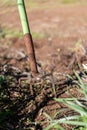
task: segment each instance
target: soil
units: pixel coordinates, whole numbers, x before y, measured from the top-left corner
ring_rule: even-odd
[[[8,114],[2,120],[2,125],[4,120],[6,126],[6,130],[17,130],[15,129],[29,130],[33,129],[40,130],[46,127],[50,123],[47,119],[46,114],[50,115],[53,119],[54,114],[63,108],[66,108],[66,106],[53,100],[53,97],[62,97],[66,98],[71,96],[67,94],[67,90],[71,91],[72,95],[75,97],[81,96],[77,91],[78,86],[73,85],[67,77],[68,74],[73,75],[73,70],[76,71],[81,72],[83,68],[82,69],[82,64],[87,64],[87,43],[86,45],[87,39],[87,5],[75,4],[77,5],[58,5],[58,7],[54,6],[51,8],[35,8],[31,10],[27,9],[29,18],[30,27],[32,32],[40,34],[44,34],[42,38],[38,37],[33,37],[33,39],[35,50],[38,68],[40,73],[44,73],[47,74],[51,73],[51,76],[46,76],[43,81],[38,83],[34,82],[34,83],[30,82],[29,77],[31,75],[28,60],[26,49],[24,44],[23,37],[20,38],[16,37],[9,37],[5,36],[0,39],[0,75],[5,77],[5,78],[1,86],[4,87],[3,92],[5,96],[0,104],[2,105],[0,109],[3,113]],[[21,28],[18,12],[15,6],[9,12],[9,7],[5,7],[5,10],[8,10],[9,14],[4,12],[0,13],[0,26],[2,29],[6,27],[11,28],[16,30],[20,30]],[[65,116],[70,115],[69,109],[63,113],[61,113],[56,117],[57,119]],[[71,130],[73,126],[64,125],[63,127],[67,130]],[[2,130],[5,130],[4,126],[2,126],[0,126]],[[71,115],[75,114],[71,110]],[[50,77],[53,75],[53,78]],[[50,2],[46,3],[47,4]]]

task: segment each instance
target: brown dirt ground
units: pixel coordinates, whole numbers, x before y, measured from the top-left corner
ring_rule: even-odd
[[[66,83],[66,79],[63,78],[63,74],[69,74],[73,73],[73,70],[78,70],[78,68],[77,64],[87,63],[87,55],[86,57],[87,49],[87,43],[86,45],[87,39],[87,5],[60,5],[57,7],[49,8],[43,9],[45,8],[38,8],[31,10],[27,9],[29,18],[30,25],[32,32],[44,34],[44,38],[33,38],[35,49],[36,54],[37,62],[41,64],[44,71],[49,72],[53,69],[53,72],[59,73],[62,75],[58,83],[57,97],[67,97],[67,94],[64,89],[68,87],[68,84]],[[16,129],[20,127],[21,128],[23,124],[21,126],[20,122],[25,122],[26,125],[30,129],[33,128],[33,124],[31,124],[31,128],[30,127],[29,121],[25,121],[28,117],[33,122],[45,122],[41,125],[37,124],[36,127],[37,130],[42,129],[47,125],[47,121],[45,116],[43,114],[44,112],[49,114],[49,115],[53,116],[56,111],[60,110],[64,106],[52,100],[53,97],[52,92],[52,88],[50,91],[49,89],[51,85],[46,86],[43,90],[43,83],[40,87],[40,84],[37,92],[36,88],[34,88],[37,93],[34,97],[31,96],[30,91],[28,93],[26,89],[30,89],[29,85],[26,86],[26,84],[22,85],[24,93],[22,91],[18,86],[17,81],[12,79],[12,83],[14,81],[17,85],[16,87],[19,91],[18,95],[21,99],[16,100],[17,94],[15,91],[14,86],[16,85],[13,85],[13,90],[11,87],[11,83],[8,88],[8,93],[10,93],[8,97],[10,97],[12,103],[14,100],[13,109],[10,105],[11,110],[16,109],[16,115],[19,117],[13,117],[13,122],[17,118],[18,118],[19,124],[16,123],[18,122],[13,123],[11,127],[12,129],[12,127]],[[25,55],[27,54],[23,39],[24,38],[15,38],[13,37],[11,38],[6,37],[0,40],[0,58],[1,74],[3,70],[3,66],[7,64],[9,67],[9,65],[17,67],[21,69],[21,71],[30,71],[28,65],[28,61],[26,61],[26,58],[22,59],[21,60],[20,56],[18,60],[18,52],[22,51]],[[16,7],[12,7],[13,10],[8,13],[2,12],[4,13],[0,13],[0,26],[3,27],[13,28],[18,29],[20,30],[21,26],[20,25],[18,13]],[[71,95],[75,95],[75,89],[77,89],[73,87],[73,92],[71,87],[70,91],[73,94]],[[71,130],[72,126],[64,126],[67,130]],[[10,75],[11,71],[11,70],[8,69],[6,75]],[[58,116],[62,117],[64,115],[62,114]],[[9,10],[9,7],[6,7],[7,10]],[[6,85],[9,84],[6,80]],[[26,129],[24,127],[24,125],[22,129]],[[28,95],[30,95],[29,97],[28,99]],[[65,92],[64,94],[61,93]]]

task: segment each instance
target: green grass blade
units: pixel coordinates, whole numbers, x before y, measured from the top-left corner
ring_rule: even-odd
[[[82,115],[87,115],[87,109],[84,108],[79,106],[79,105],[76,104],[72,102],[68,101],[66,101],[67,105],[74,110]]]
[[[44,112],[43,115],[50,121],[52,121],[52,119],[48,114]]]
[[[80,116],[72,116],[64,118],[63,118],[59,120],[55,120],[49,123],[51,124],[44,129],[44,130],[48,130],[52,128],[58,124],[68,124],[82,126],[87,126],[87,125],[86,121],[85,123],[83,122],[77,121],[75,120],[79,120]],[[74,120],[75,121],[70,121],[70,120]]]
[[[78,74],[75,72],[74,72],[76,76],[79,81],[80,84],[83,85],[84,85],[83,81],[82,80],[79,75],[80,74]]]
[[[63,98],[57,99],[55,98],[56,101],[61,102],[69,106],[69,107],[77,112],[82,115],[87,115],[87,109],[84,108],[79,106],[79,105],[76,104],[72,102],[73,100],[76,101],[76,100],[77,99],[73,98],[68,99],[70,98],[63,99],[65,98],[61,99]]]

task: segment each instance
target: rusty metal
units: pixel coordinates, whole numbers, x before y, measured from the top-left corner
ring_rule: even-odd
[[[24,38],[26,47],[28,54],[30,67],[32,74],[32,76],[36,76],[38,73],[37,65],[35,55],[34,47],[32,37],[30,33],[28,33],[24,35]]]

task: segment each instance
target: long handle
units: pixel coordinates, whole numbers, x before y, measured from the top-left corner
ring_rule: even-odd
[[[25,44],[26,46],[29,58],[29,62],[31,71],[33,76],[34,76],[38,73],[36,61],[34,47],[31,33],[30,32],[29,24],[26,11],[24,0],[17,0],[18,8],[21,22],[24,35]]]

